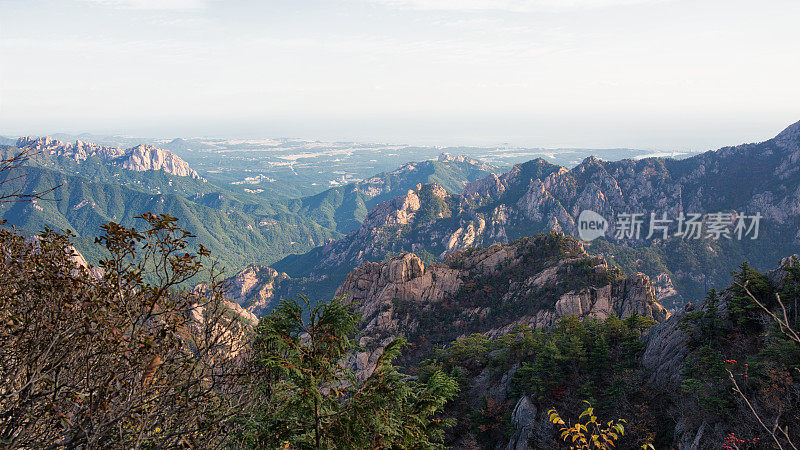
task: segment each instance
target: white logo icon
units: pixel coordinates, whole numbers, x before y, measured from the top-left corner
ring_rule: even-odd
[[[595,212],[590,210],[583,210],[580,214],[577,222],[578,234],[581,239],[588,242],[606,234],[608,227],[608,222],[602,216]]]

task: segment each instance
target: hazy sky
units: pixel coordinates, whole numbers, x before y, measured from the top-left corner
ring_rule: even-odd
[[[108,133],[144,136],[270,136],[433,144],[511,144],[533,146],[636,147],[697,150],[766,139],[800,118],[800,1],[697,0],[203,0],[0,0],[0,134]]]

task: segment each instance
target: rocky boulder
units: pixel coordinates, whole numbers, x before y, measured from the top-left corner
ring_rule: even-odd
[[[245,268],[232,277],[224,281],[222,285],[225,296],[233,302],[255,316],[261,317],[273,309],[279,299],[276,293],[277,286],[283,281],[289,278],[285,273],[281,273],[269,267],[261,265],[253,265]]]

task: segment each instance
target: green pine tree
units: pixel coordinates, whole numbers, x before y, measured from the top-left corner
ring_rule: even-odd
[[[435,372],[423,383],[410,380],[392,365],[406,344],[404,337],[397,338],[387,345],[371,373],[360,381],[346,363],[348,354],[358,348],[351,337],[355,332],[359,317],[339,298],[313,306],[306,297],[295,300],[286,300],[258,325],[257,363],[266,375],[258,393],[263,399],[255,409],[244,414],[248,429],[242,441],[252,447],[321,448],[435,448],[440,446],[444,428],[452,423],[435,416],[457,391],[457,383],[442,372]]]

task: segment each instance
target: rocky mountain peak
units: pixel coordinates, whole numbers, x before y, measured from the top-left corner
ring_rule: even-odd
[[[184,176],[199,179],[200,177],[186,162],[168,150],[160,149],[150,145],[141,144],[137,146],[127,150],[122,166],[126,169],[136,171],[159,170],[178,176]]]
[[[472,159],[464,155],[453,156],[446,152],[442,152],[438,157],[438,161],[443,162],[464,162]]]
[[[587,157],[577,166],[573,170],[574,172],[579,173],[593,173],[599,171],[605,170],[604,161],[593,155],[588,157]]]
[[[127,149],[105,146],[78,140],[74,143],[66,143],[45,135],[39,138],[25,137],[18,139],[16,144],[18,148],[26,149],[34,153],[41,152],[48,155],[72,159],[80,163],[91,157],[97,157],[110,165],[119,166],[130,171],[139,171],[160,170],[176,176],[189,177],[196,179],[203,179],[186,162],[170,151],[143,144]]]
[[[800,162],[800,122],[796,122],[787,127],[772,139],[776,146],[786,152],[782,155],[783,159],[780,167],[776,171],[776,175],[782,178],[786,178],[790,175],[797,172],[797,167]]]
[[[409,189],[406,194],[397,197],[391,200],[388,200],[378,205],[369,212],[362,225],[356,233],[365,233],[374,231],[381,228],[407,225],[413,221],[416,213],[422,207],[422,200],[420,195],[423,188],[429,189],[432,196],[441,198],[445,198],[448,194],[442,187],[437,184],[433,183],[428,185],[419,184],[413,189]]]
[[[796,122],[785,129],[771,140],[779,148],[780,160],[778,167],[773,171],[774,175],[783,180],[789,179],[799,173],[800,169],[800,122]],[[798,190],[797,197],[800,197],[800,190]],[[795,207],[795,212],[799,209]]]
[[[449,163],[453,163],[466,164],[474,166],[479,169],[484,170],[490,172],[494,171],[496,167],[479,160],[473,158],[466,155],[451,155],[445,152],[442,152],[437,159],[438,162]]]
[[[440,162],[448,162],[465,163],[477,165],[485,164],[466,155],[451,155],[445,152],[442,152],[437,159]]]
[[[423,188],[428,189],[428,193],[433,197],[436,197],[440,199],[445,199],[449,194],[443,187],[437,183],[431,183],[423,185],[422,183],[418,183],[415,187],[415,192],[419,195],[423,189]]]
[[[795,150],[800,148],[800,120],[786,128],[773,139],[776,144],[780,147]]]
[[[498,197],[507,189],[507,183],[496,174],[491,174],[485,178],[468,184],[464,189],[463,194],[466,198],[473,199],[481,199]]]

